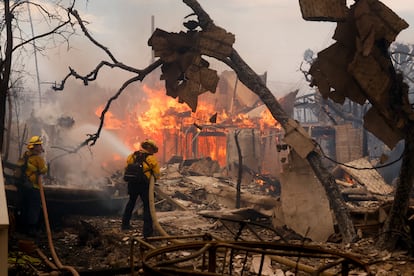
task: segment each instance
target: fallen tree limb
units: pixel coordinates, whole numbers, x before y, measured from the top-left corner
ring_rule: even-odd
[[[357,237],[351,217],[333,176],[322,164],[322,158],[319,152],[317,152],[315,147],[311,150],[307,149],[304,151],[304,144],[310,145],[315,142],[309,136],[306,138],[303,128],[289,117],[278,102],[272,92],[268,89],[263,81],[240,56],[234,48],[229,56],[224,58],[220,55],[214,55],[213,52],[211,56],[225,63],[235,71],[240,81],[260,98],[268,108],[274,118],[279,122],[286,132],[290,132],[295,134],[297,140],[295,144],[288,144],[301,156],[307,159],[315,174],[323,186],[327,194],[332,209],[335,215],[338,226],[344,242],[350,242],[356,239]],[[213,21],[196,0],[183,0],[194,12],[197,15],[200,27],[205,31],[215,26]]]

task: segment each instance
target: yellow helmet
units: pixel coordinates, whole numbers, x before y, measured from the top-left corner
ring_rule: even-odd
[[[32,136],[29,141],[27,146],[30,150],[31,149],[35,146],[33,145],[42,145],[43,143],[42,138],[39,136]]]
[[[155,154],[156,153],[158,152],[158,147],[155,142],[151,139],[147,139],[145,140],[141,143],[141,147],[145,149],[146,148],[149,146],[151,146],[153,149]]]

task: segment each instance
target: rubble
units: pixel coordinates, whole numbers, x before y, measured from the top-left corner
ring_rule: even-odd
[[[357,256],[360,260],[369,264],[372,271],[380,272],[399,273],[412,268],[413,262],[406,251],[395,254],[388,254],[376,249],[372,236],[375,232],[364,230],[364,235],[360,241],[348,245],[334,242],[319,242],[309,239],[310,235],[301,235],[285,225],[273,226],[273,207],[281,205],[279,197],[268,193],[257,184],[242,185],[242,208],[235,209],[235,185],[229,178],[222,176],[216,177],[200,175],[195,176],[183,174],[178,165],[170,165],[162,169],[163,176],[156,186],[156,200],[157,220],[172,239],[207,234],[225,241],[243,240],[243,241],[295,243],[318,246]],[[142,225],[140,210],[137,210],[132,221],[133,230],[125,232],[120,230],[121,216],[95,216],[65,215],[60,225],[54,227],[53,234],[56,249],[63,263],[70,264],[83,273],[107,273],[111,275],[128,274],[130,270],[131,243],[135,240],[140,240]],[[24,258],[24,263],[29,262],[31,266],[35,265],[40,272],[48,269],[42,261],[40,266],[33,263],[39,263],[38,253],[25,249],[21,244],[24,237],[17,233],[12,233],[10,246],[13,250],[19,250],[22,257],[27,255],[34,259]],[[287,264],[296,264],[296,261],[291,261],[285,258],[271,258],[272,262],[285,263],[281,266],[264,266],[261,273],[288,275],[296,270]],[[45,236],[41,235],[36,244],[46,257],[50,254]],[[249,266],[253,274],[261,267],[256,264],[256,257]],[[372,213],[367,212],[368,207],[361,208],[360,213],[369,220]],[[134,263],[139,266],[141,256],[135,248]],[[14,269],[21,269],[25,266],[16,262],[10,265]],[[302,268],[315,267],[316,263],[299,264]],[[236,265],[238,259],[236,255],[234,269],[242,269]],[[114,179],[115,186],[125,185]],[[155,245],[161,242],[153,241]],[[374,208],[378,215],[378,208]],[[359,222],[355,216],[355,222]]]
[[[333,171],[333,175],[338,179],[342,178],[347,177],[347,181],[352,184],[352,187],[356,189],[360,188],[364,190],[368,194],[374,194],[386,196],[390,196],[394,190],[393,187],[387,184],[382,177],[374,168],[372,164],[365,158],[361,158],[347,163],[338,165]]]

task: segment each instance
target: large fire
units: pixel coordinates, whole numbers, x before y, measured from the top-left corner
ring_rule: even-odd
[[[196,113],[192,113],[189,107],[166,94],[164,87],[151,87],[143,84],[142,89],[146,96],[143,101],[137,102],[133,107],[125,111],[125,118],[116,118],[113,112],[108,111],[105,115],[104,128],[115,132],[132,151],[138,149],[142,140],[146,138],[150,138],[156,141],[160,147],[158,158],[162,163],[166,162],[172,157],[176,155],[182,156],[184,159],[208,157],[218,161],[221,167],[225,166],[226,160],[226,134],[229,129],[242,128],[275,128],[277,123],[268,110],[264,109],[257,118],[250,118],[248,114],[236,114],[230,115],[224,110],[216,110],[215,105],[206,100],[200,95]],[[97,116],[101,116],[103,106],[99,106],[95,112]]]

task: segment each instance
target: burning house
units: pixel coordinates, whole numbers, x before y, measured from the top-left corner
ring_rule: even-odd
[[[233,174],[238,157],[235,145],[235,132],[240,132],[239,140],[243,157],[244,166],[251,169],[255,173],[277,176],[280,170],[277,147],[282,134],[281,129],[257,96],[238,81],[234,72],[222,72],[217,93],[206,93],[200,96],[197,111],[193,113],[187,105],[180,103],[175,99],[165,95],[164,88],[155,84],[145,84],[141,87],[145,100],[126,110],[119,105],[123,112],[117,110],[117,106],[106,113],[104,128],[106,133],[110,133],[130,150],[119,152],[114,150],[113,160],[122,160],[121,165],[117,164],[115,168],[122,169],[126,155],[131,151],[139,147],[139,141],[147,137],[154,139],[161,147],[157,157],[162,164],[166,164],[172,160],[184,160],[210,158],[218,163],[223,172],[227,174]],[[96,109],[95,114],[99,116],[102,110],[102,106]],[[290,99],[289,105],[293,106],[294,101]],[[296,93],[289,96],[294,99]],[[105,144],[105,134],[102,138]],[[110,159],[102,162],[109,163]],[[101,150],[97,149],[93,152]]]
[[[255,175],[264,175],[276,178],[280,172],[280,152],[277,148],[282,134],[281,129],[257,96],[238,81],[234,72],[226,71],[222,73],[216,93],[205,93],[200,96],[197,112],[192,112],[188,106],[165,94],[165,90],[158,81],[147,82],[133,88],[138,91],[129,91],[132,96],[120,98],[106,113],[102,132],[98,142],[92,149],[79,147],[84,136],[96,131],[95,123],[100,116],[105,105],[99,96],[89,98],[81,105],[74,99],[86,89],[100,90],[97,86],[75,88],[75,95],[50,95],[45,105],[50,106],[62,113],[58,118],[43,118],[41,114],[32,113],[27,122],[24,134],[28,136],[38,133],[45,137],[45,152],[49,165],[49,175],[45,184],[61,186],[80,190],[91,189],[105,189],[113,184],[110,179],[116,172],[123,171],[127,154],[138,148],[141,140],[151,136],[161,147],[157,157],[162,165],[175,160],[196,160],[208,158],[217,163],[215,170],[206,174],[215,173],[236,176],[239,164],[239,155],[236,145],[236,140],[239,145],[245,174],[243,181],[251,181]],[[9,151],[15,153],[9,160],[17,159],[24,147],[25,137],[16,136],[21,144],[10,146]],[[289,104],[293,105],[294,93]],[[62,106],[57,108],[59,101]]]

